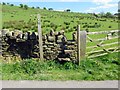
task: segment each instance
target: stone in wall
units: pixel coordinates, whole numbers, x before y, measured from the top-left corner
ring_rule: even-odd
[[[20,56],[22,59],[27,58],[39,58],[39,49],[38,34],[35,32],[28,32],[24,33],[20,31],[16,30],[15,32],[11,31],[10,32],[6,31],[3,30],[4,34],[2,38],[3,44],[3,52],[6,52],[6,56],[8,54],[10,54],[14,56]],[[47,34],[42,36],[43,38],[43,53],[44,59],[49,60],[61,60],[70,61],[74,61],[76,60],[77,44],[75,40],[76,40],[76,37],[73,37],[73,40],[67,40],[66,35],[65,37],[64,32],[63,30],[58,32],[54,32],[54,30],[51,30],[50,33]],[[75,34],[74,36],[76,36]]]

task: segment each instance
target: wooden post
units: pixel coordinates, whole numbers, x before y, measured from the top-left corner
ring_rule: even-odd
[[[77,32],[77,46],[78,52],[77,53],[78,65],[80,65],[80,60],[85,58],[86,50],[86,35],[87,35],[86,31],[80,31],[80,25],[78,25]]]
[[[40,56],[40,60],[43,60],[43,47],[42,44],[43,46],[42,37],[42,33],[40,20],[40,15],[38,13],[38,31],[39,43],[39,50]]]
[[[86,31],[80,31],[80,58],[83,59],[85,58],[86,50],[86,35],[87,35]]]
[[[77,30],[77,50],[78,48],[77,53],[78,65],[80,65],[80,25],[78,25]]]

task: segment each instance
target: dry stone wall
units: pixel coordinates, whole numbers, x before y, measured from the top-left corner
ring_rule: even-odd
[[[34,32],[26,32],[24,33],[18,30],[10,31],[6,29],[2,30],[1,29],[0,35],[1,33],[2,51],[2,56],[4,57],[8,57],[12,56],[21,57],[22,59],[27,58],[39,58],[39,46],[38,37],[38,33]],[[52,30],[47,34],[42,36],[43,42],[43,53],[44,59],[49,60],[58,60],[63,61],[61,60],[70,61],[77,61],[77,46],[76,37],[76,33],[74,33],[72,34],[73,38],[72,40],[67,40],[66,36],[64,35],[64,31],[62,30],[59,32],[54,32],[54,30]]]

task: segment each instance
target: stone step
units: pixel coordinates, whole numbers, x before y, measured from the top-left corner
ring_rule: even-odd
[[[55,44],[54,43],[46,42],[45,41],[45,45],[49,45],[47,46],[51,45],[54,46]]]
[[[76,42],[73,42],[69,41],[68,40],[67,45],[76,45]]]
[[[17,39],[16,42],[25,42],[27,40],[21,39]]]
[[[47,53],[51,53],[51,54],[55,52],[51,51],[47,51]]]
[[[47,46],[45,45],[43,45],[43,48],[47,48]]]
[[[71,61],[70,58],[58,58],[59,61]]]
[[[75,52],[75,50],[64,50],[65,54],[67,54]]]
[[[47,46],[50,48],[54,48],[54,46]]]
[[[53,36],[48,36],[48,42],[54,42],[55,41],[55,37]]]

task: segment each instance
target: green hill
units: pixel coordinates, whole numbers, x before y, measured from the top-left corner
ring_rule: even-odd
[[[76,29],[76,27],[79,23],[81,26],[81,30],[86,30],[90,32],[93,31],[100,31],[109,30],[118,29],[118,20],[114,18],[115,19],[107,18],[96,18],[95,15],[91,14],[76,13],[72,12],[67,12],[53,11],[40,9],[34,8],[35,9],[28,7],[28,9],[27,10],[23,8],[20,8],[20,6],[2,5],[2,26],[3,30],[5,28],[12,30],[17,29],[24,31],[33,31],[37,32],[37,14],[40,14],[41,16],[41,21],[42,25],[41,25],[43,33],[46,33],[50,31],[52,27],[52,29],[56,30],[54,31],[65,30],[65,34],[70,38],[70,33],[74,32]]]

